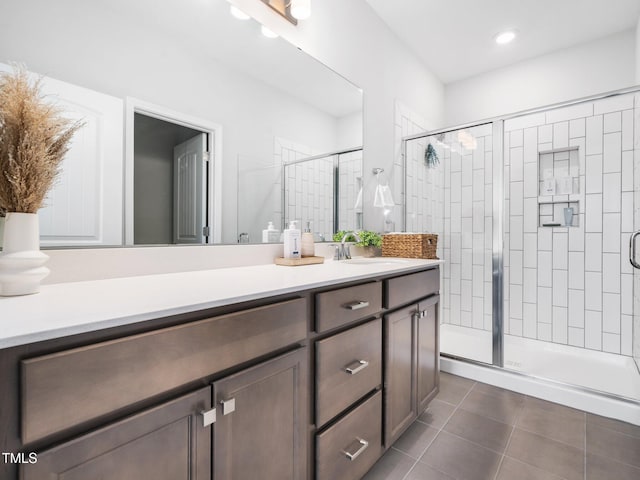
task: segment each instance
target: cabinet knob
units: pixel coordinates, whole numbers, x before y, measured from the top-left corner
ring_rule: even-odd
[[[217,413],[215,408],[212,409],[207,411],[204,411],[200,412],[203,420],[203,426],[206,427],[215,423],[217,418]]]
[[[349,375],[354,375],[358,373],[364,369],[369,365],[369,362],[365,360],[360,360],[356,362],[355,362],[344,369]]]
[[[343,305],[344,308],[351,310],[356,310],[368,307],[371,304],[367,301],[357,301]]]
[[[227,415],[234,412],[235,410],[235,398],[220,401],[222,408],[222,413],[223,415]]]
[[[359,445],[359,447],[356,451],[352,453],[347,450],[344,450],[343,452],[347,458],[351,461],[353,461],[364,452],[369,445],[369,442],[365,440],[360,438],[356,438],[357,442],[357,445]]]

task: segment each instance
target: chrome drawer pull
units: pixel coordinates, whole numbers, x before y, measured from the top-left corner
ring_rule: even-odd
[[[357,366],[354,368],[351,366],[346,367],[345,370],[348,374],[354,375],[358,373],[364,369],[369,365],[369,362],[365,360],[360,360],[356,362],[354,362]]]
[[[203,426],[206,427],[215,423],[217,418],[217,413],[215,408],[212,409],[207,411],[202,411],[201,413],[203,421]]]
[[[363,453],[365,449],[369,446],[369,442],[363,439],[359,438],[357,438],[357,440],[360,445],[358,449],[355,453],[351,453],[347,451],[343,451],[343,452],[350,461],[354,461],[357,457]]]
[[[224,400],[220,401],[220,403],[222,407],[222,413],[223,415],[227,415],[234,412],[235,410],[235,398],[232,398],[228,400]]]
[[[343,305],[344,308],[351,310],[356,310],[368,307],[370,305],[368,301],[355,301],[355,302]]]

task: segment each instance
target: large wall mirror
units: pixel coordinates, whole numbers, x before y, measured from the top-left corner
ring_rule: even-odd
[[[319,241],[340,228],[362,226],[362,213],[356,202],[362,183],[362,90],[283,39],[265,37],[256,21],[235,19],[226,0],[175,0],[160,2],[151,0],[92,2],[81,0],[4,0],[0,5],[0,61],[6,70],[12,62],[23,63],[31,73],[44,76],[43,91],[56,99],[70,117],[82,118],[86,125],[74,140],[59,181],[40,213],[42,240],[44,246],[79,246],[262,242],[262,232],[270,222],[280,231],[288,220],[310,221]]]

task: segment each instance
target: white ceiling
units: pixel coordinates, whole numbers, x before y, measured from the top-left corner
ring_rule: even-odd
[[[640,16],[640,0],[387,0],[366,0],[375,11],[391,29],[424,63],[445,84],[564,48],[597,39],[635,27]],[[500,46],[494,43],[493,36],[506,29],[517,29],[518,37],[511,44]]]

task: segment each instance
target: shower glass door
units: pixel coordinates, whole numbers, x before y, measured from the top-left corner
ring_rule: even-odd
[[[511,118],[504,121],[504,165],[505,189],[504,242],[504,367],[530,375],[636,400],[640,400],[640,378],[633,357],[637,354],[638,317],[634,292],[638,292],[638,270],[634,270],[629,260],[629,242],[632,232],[638,229],[638,144],[640,127],[637,112],[638,94],[624,93]],[[633,334],[636,333],[635,353]]]
[[[493,360],[493,304],[492,300],[493,202],[493,124],[489,123],[470,127],[435,133],[429,136],[405,140],[405,178],[406,232],[434,232],[438,234],[438,257],[445,261],[441,269],[440,350],[444,354],[491,364]]]

